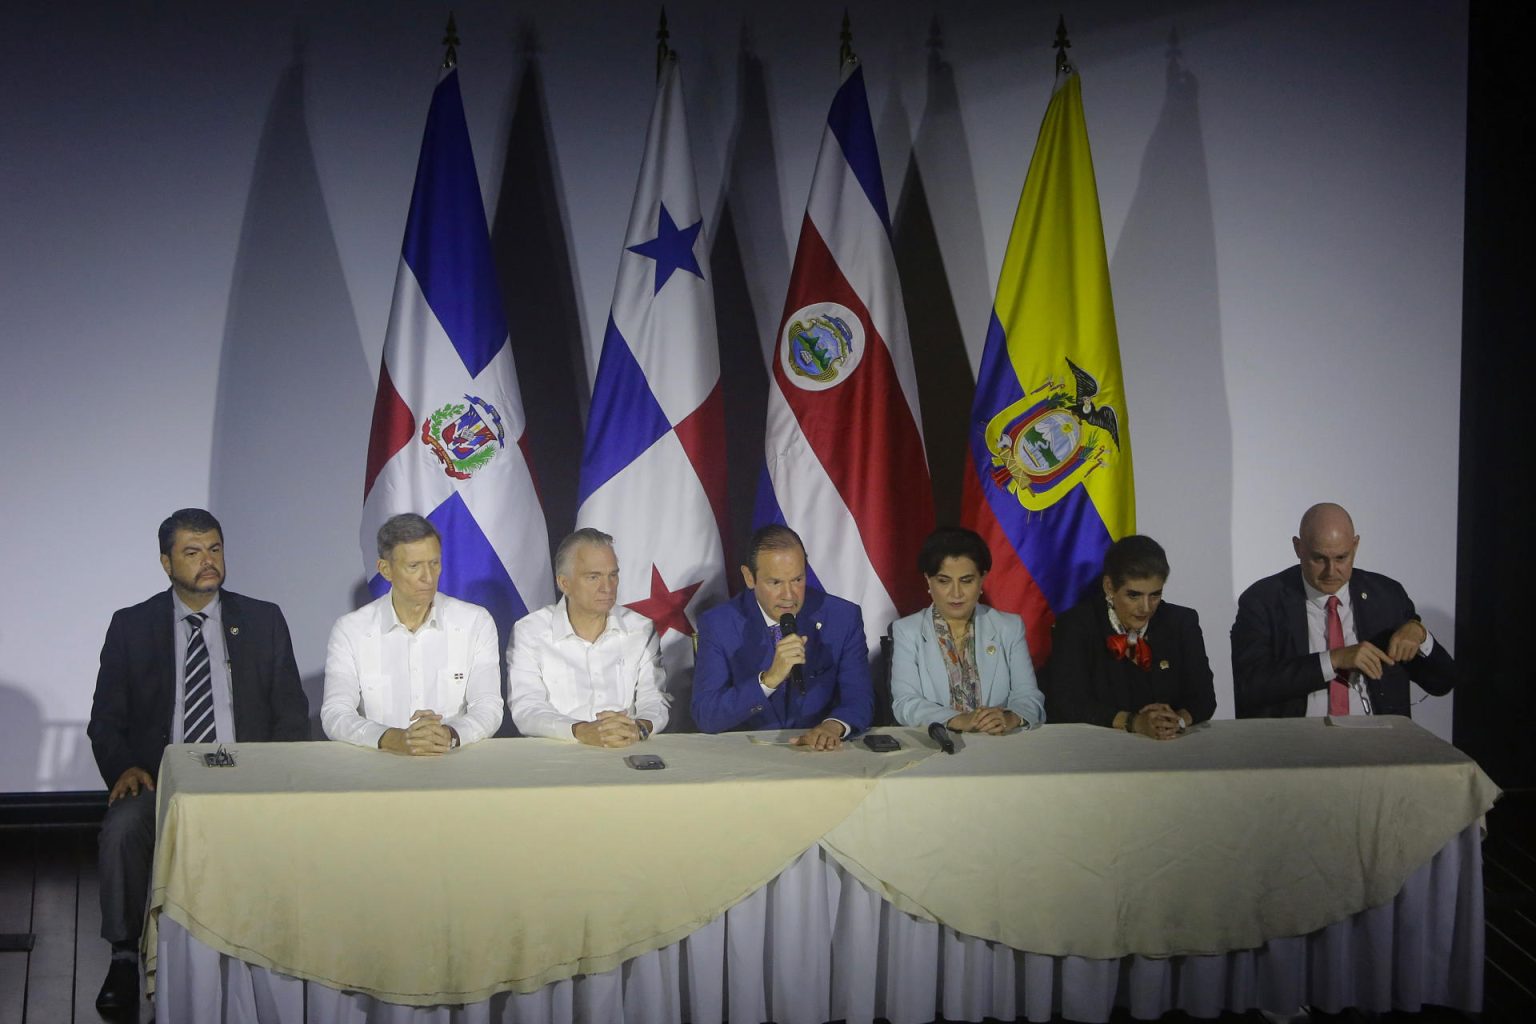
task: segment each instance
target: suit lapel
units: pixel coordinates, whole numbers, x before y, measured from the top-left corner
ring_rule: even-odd
[[[1370,599],[1372,587],[1357,569],[1351,576],[1349,583],[1351,606],[1357,642],[1369,641],[1381,631]]]
[[[981,706],[998,706],[1003,702],[997,699],[999,677],[1002,670],[1002,657],[992,614],[984,610],[984,606],[978,604],[973,615],[973,629],[975,633],[974,649],[979,675],[979,685],[978,701]]]
[[[1293,652],[1298,655],[1308,653],[1310,646],[1306,611],[1307,595],[1302,583],[1299,565],[1290,571],[1285,580],[1285,598],[1283,602],[1286,625]]]
[[[174,618],[174,606],[170,592],[167,588],[153,604],[151,613],[155,621],[153,627],[148,632],[152,662],[149,677],[153,684],[161,687],[160,692],[153,694],[151,707],[159,705],[161,721],[169,722],[174,714],[177,673],[174,632],[179,627]]]

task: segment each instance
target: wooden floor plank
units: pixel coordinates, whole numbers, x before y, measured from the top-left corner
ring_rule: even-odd
[[[110,946],[100,935],[101,921],[97,870],[95,833],[85,833],[80,836],[76,850],[76,860],[78,872],[78,896],[76,910],[74,1003],[76,1008],[74,1020],[80,1024],[100,1021],[94,1003],[110,962]]]
[[[31,931],[31,910],[33,875],[33,834],[19,829],[0,832],[0,933],[25,933]],[[0,1024],[23,1024],[29,954],[22,952],[0,953]]]
[[[70,1021],[74,1016],[75,931],[77,915],[78,858],[69,833],[40,832],[37,841],[37,861],[34,879],[32,925],[35,941],[28,968],[26,1018],[29,1022]]]

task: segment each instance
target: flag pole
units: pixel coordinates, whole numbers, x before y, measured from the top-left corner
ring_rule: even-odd
[[[840,34],[839,69],[850,63],[857,62],[857,57],[852,48],[851,42],[852,38],[849,13],[845,7]]]
[[[447,71],[456,68],[457,62],[457,48],[460,43],[460,39],[457,32],[454,14],[450,11],[442,43],[446,48],[441,70]]]
[[[1071,46],[1064,20],[1064,15],[1060,15],[1054,45],[1056,49],[1056,74],[1072,74],[1075,70],[1066,52]]]
[[[657,33],[656,73],[658,81],[666,64],[670,61],[676,60],[676,55],[669,45],[669,32],[667,18],[663,4],[660,14],[659,26]]]

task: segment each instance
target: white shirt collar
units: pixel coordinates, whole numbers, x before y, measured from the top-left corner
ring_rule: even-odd
[[[211,620],[221,621],[221,592],[216,592],[212,600],[199,611],[206,616]],[[176,621],[181,622],[189,615],[195,613],[182,600],[173,588],[171,591]]]
[[[1327,594],[1314,587],[1303,577],[1303,585],[1308,603],[1326,610],[1327,598],[1331,596],[1338,596],[1340,608],[1349,608],[1351,604],[1349,589],[1347,583],[1334,595]]]
[[[559,641],[573,637],[578,637],[570,621],[567,598],[563,595],[556,603],[551,623],[551,636],[554,641]],[[624,635],[628,632],[623,625],[617,606],[608,613],[603,632],[599,635],[599,639],[610,634]]]
[[[410,631],[399,618],[393,603],[392,592],[387,592],[381,600],[382,608],[380,615],[381,632],[388,633],[396,627]],[[442,629],[437,617],[440,606],[439,595],[435,594],[432,603],[422,624],[415,632],[419,634],[425,628]]]

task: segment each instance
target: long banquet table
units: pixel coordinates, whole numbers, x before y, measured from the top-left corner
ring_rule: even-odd
[[[631,771],[620,752],[543,739],[491,740],[434,760],[403,759],[338,743],[235,745],[236,767],[207,768],[198,747],[170,747],[161,766],[157,854],[145,940],[158,1021],[745,1021],[1050,1019],[1105,1020],[1117,1004],[1146,1019],[1177,1008],[1198,1016],[1245,1008],[1416,1009],[1426,1003],[1480,1010],[1483,942],[1479,824],[1499,791],[1471,760],[1406,719],[1379,719],[1379,728],[1333,728],[1318,720],[1216,721],[1168,744],[1091,726],[1053,726],[1007,737],[965,736],[957,756],[941,755],[920,731],[893,729],[904,750],[877,755],[856,744],[827,755],[788,747],[774,734],[657,736],[638,750],[666,758],[665,771]]]

